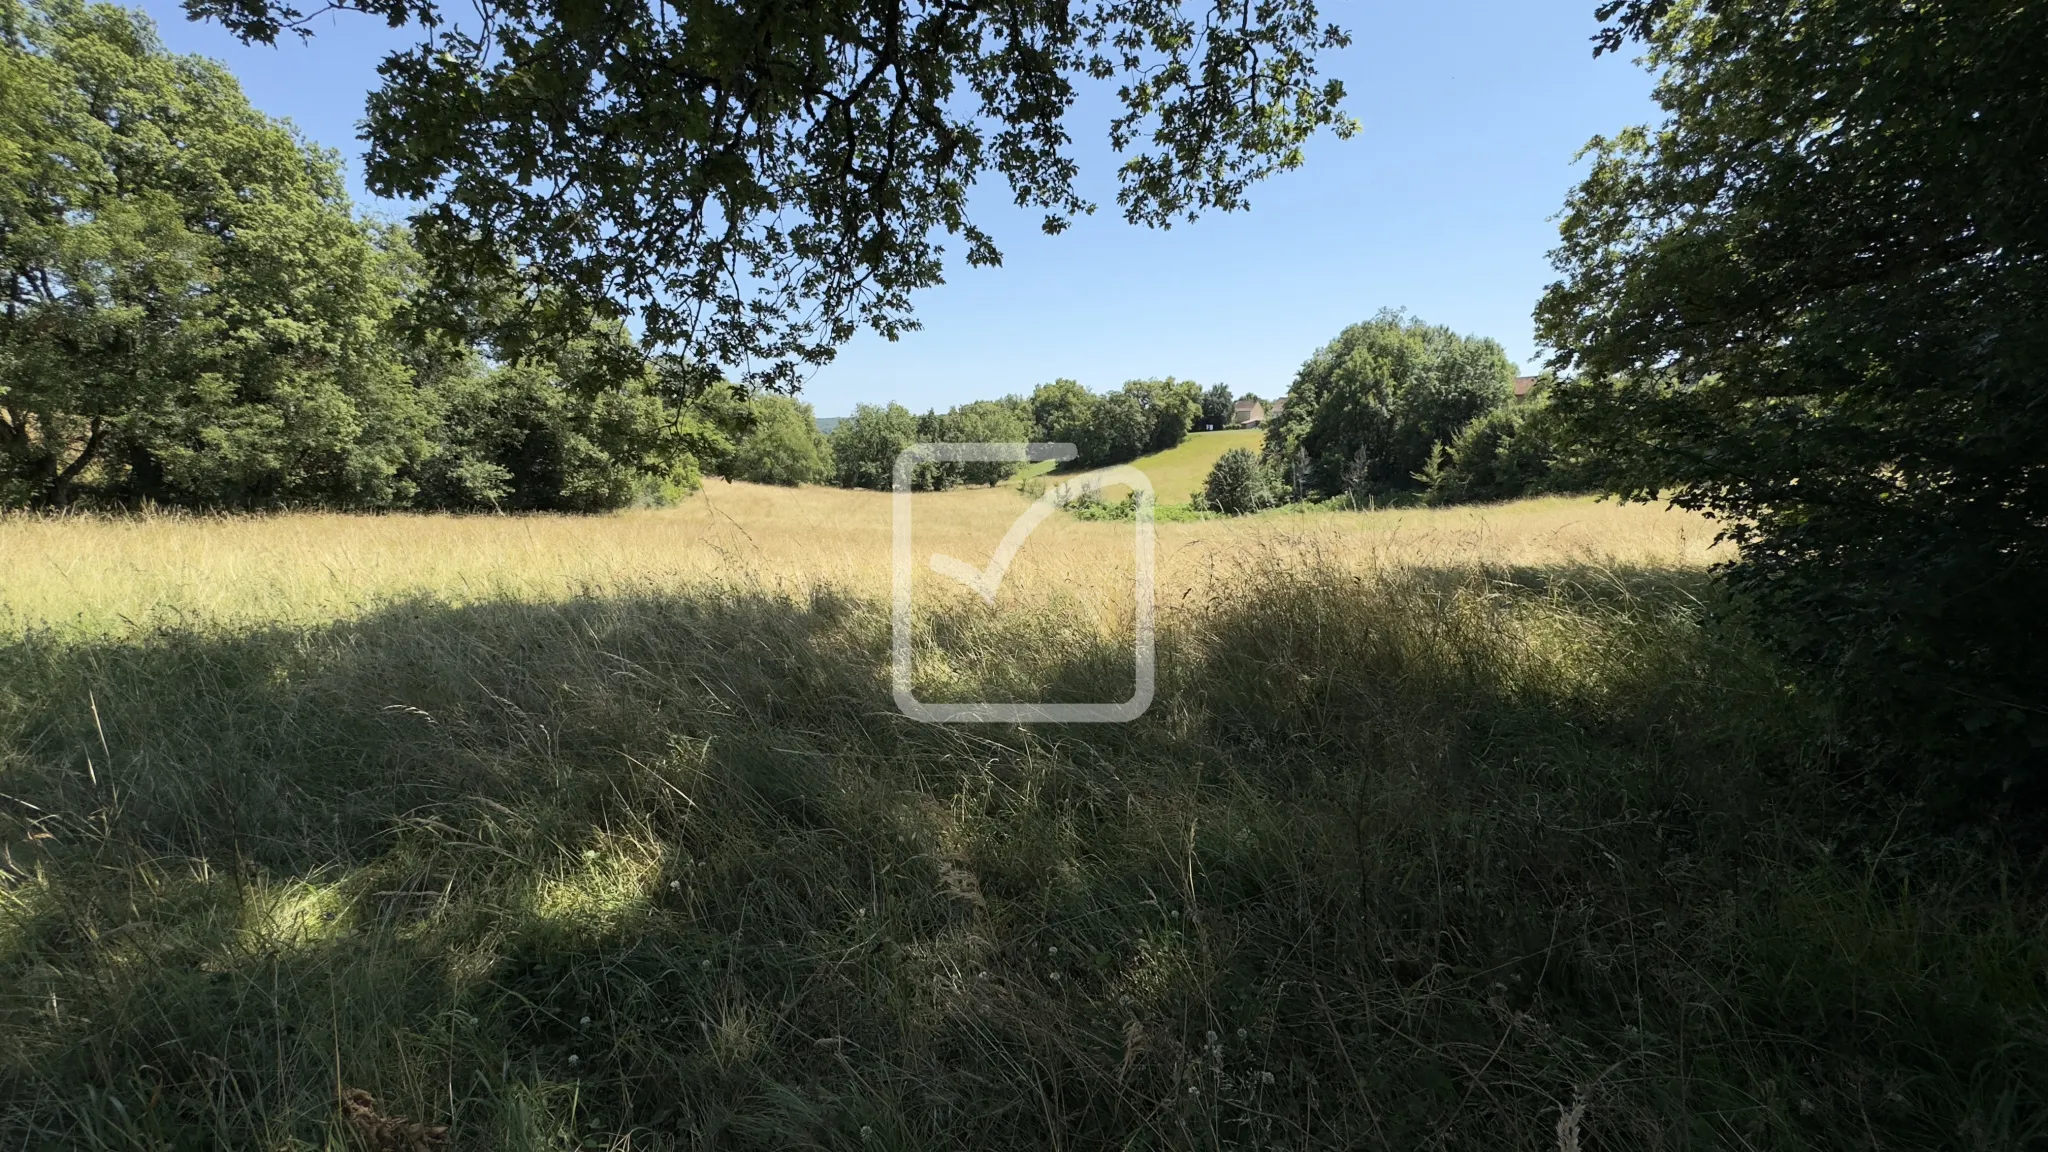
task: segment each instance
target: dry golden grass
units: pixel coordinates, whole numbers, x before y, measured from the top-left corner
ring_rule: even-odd
[[[1161,525],[1157,698],[1129,725],[920,725],[890,708],[889,496],[716,485],[677,509],[594,517],[0,518],[0,724],[0,1147],[325,1149],[445,1133],[451,1149],[777,1149],[1558,1149],[1561,1116],[1593,1148],[2030,1148],[2048,1139],[2048,936],[2039,899],[1990,848],[1926,838],[1848,791],[1832,769],[1828,721],[1743,632],[1712,626],[1708,524],[1655,509],[1555,499],[1488,508],[1372,513],[1321,511]],[[919,599],[917,689],[922,700],[1105,701],[1130,692],[1130,524],[1052,517],[1024,548],[996,606]],[[1027,505],[1010,489],[917,497],[918,560],[940,551],[977,566]]]
[[[12,628],[44,624],[115,632],[169,622],[309,622],[353,614],[395,598],[422,594],[456,603],[503,599],[550,600],[579,592],[724,583],[797,592],[827,587],[880,596],[888,590],[891,511],[887,494],[822,488],[789,489],[715,482],[680,507],[597,517],[295,514],[264,517],[0,518],[0,618]],[[1574,498],[1547,498],[1497,506],[1367,513],[1320,511],[1157,526],[1161,605],[1247,556],[1304,555],[1345,565],[1620,567],[1695,568],[1709,561],[1713,525],[1687,513]],[[1004,586],[1009,596],[1053,589],[1128,601],[1133,526],[1055,516],[1033,533]],[[940,551],[980,565],[1027,503],[1017,491],[993,488],[916,496],[917,558]]]

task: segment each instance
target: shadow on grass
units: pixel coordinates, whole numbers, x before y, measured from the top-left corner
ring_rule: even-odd
[[[2039,1135],[2047,1070],[2040,907],[1962,849],[1901,838],[1874,855],[1837,856],[1858,821],[1818,763],[1824,730],[1752,649],[1700,627],[1702,590],[1675,573],[1415,572],[1368,575],[1272,570],[1240,596],[1163,621],[1159,702],[1131,726],[943,729],[905,722],[889,705],[884,605],[714,592],[458,607],[419,601],[322,627],[81,642],[29,636],[0,649],[0,822],[11,864],[0,889],[0,1130],[24,1146],[342,1146],[336,1079],[477,1148],[646,1147],[1552,1147],[1575,1100],[1584,1146],[1863,1144],[2016,1146]],[[961,649],[949,689],[1044,686],[1056,697],[1112,698],[1127,640],[969,613],[932,622],[928,641]]]

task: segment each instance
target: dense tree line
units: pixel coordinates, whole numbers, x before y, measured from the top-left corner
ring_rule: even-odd
[[[119,8],[54,0],[5,0],[0,23],[0,253],[7,297],[0,312],[0,504],[149,503],[215,508],[303,507],[596,510],[671,496],[695,483],[700,459],[722,451],[728,433],[714,389],[685,364],[644,355],[615,325],[595,325],[539,355],[507,362],[427,303],[423,260],[405,229],[358,220],[343,193],[337,160],[250,107],[233,78],[211,61],[166,53],[146,20]],[[515,301],[474,294],[471,315],[513,310]]]
[[[1171,448],[1183,442],[1203,413],[1203,391],[1197,383],[1168,378],[1130,381],[1117,391],[1099,395],[1066,378],[1037,387],[1029,398],[1010,396],[916,416],[898,405],[863,405],[830,436],[834,480],[842,486],[881,489],[892,486],[895,456],[913,443],[1024,442],[1070,443],[1077,447],[1076,467],[1100,467]],[[921,465],[913,480],[919,489],[942,489],[964,484],[997,484],[1015,474],[1019,465],[999,462],[931,463]]]

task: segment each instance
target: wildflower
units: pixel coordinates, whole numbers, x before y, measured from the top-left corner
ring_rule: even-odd
[[[578,1023],[582,1026],[589,1026],[592,1022],[592,1018],[587,1015],[583,1015]]]
[[[860,1130],[860,1137],[864,1140],[872,1138],[873,1134],[873,1130],[872,1126],[863,1125]]]
[[[1239,1027],[1236,1031],[1236,1036],[1239,1041],[1245,1041],[1248,1036],[1248,1030],[1243,1027]]]
[[[588,861],[592,861],[596,859],[598,854],[595,850],[585,850],[582,855],[584,860]]]
[[[1269,1071],[1261,1071],[1259,1074],[1259,1080],[1262,1085],[1270,1086],[1275,1083],[1275,1076]]]
[[[668,884],[669,889],[672,891],[679,891],[681,887],[679,880],[671,880]]]
[[[700,970],[709,971],[712,966],[711,962],[708,958],[700,961]]]
[[[580,1059],[578,1055],[574,1054],[570,1054],[567,1059],[567,1063],[573,1066],[580,1063]]]

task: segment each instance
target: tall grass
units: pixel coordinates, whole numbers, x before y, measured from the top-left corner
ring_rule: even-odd
[[[1449,545],[1392,562],[1349,523],[1333,536],[1190,536],[1161,625],[1159,700],[1133,725],[939,728],[902,720],[886,703],[887,604],[858,576],[615,570],[579,591],[379,587],[330,620],[302,612],[122,616],[106,602],[24,621],[0,648],[0,1146],[359,1147],[351,1089],[467,1148],[1248,1148],[2027,1147],[2044,1139],[2048,952],[2039,893],[1986,846],[1930,840],[1874,812],[1829,761],[1828,726],[1741,637],[1705,624],[1714,600],[1695,566],[1474,562]],[[936,691],[1111,699],[1128,692],[1128,627],[1115,612],[1074,613],[1054,561],[995,610],[957,597],[920,616],[921,651]]]

